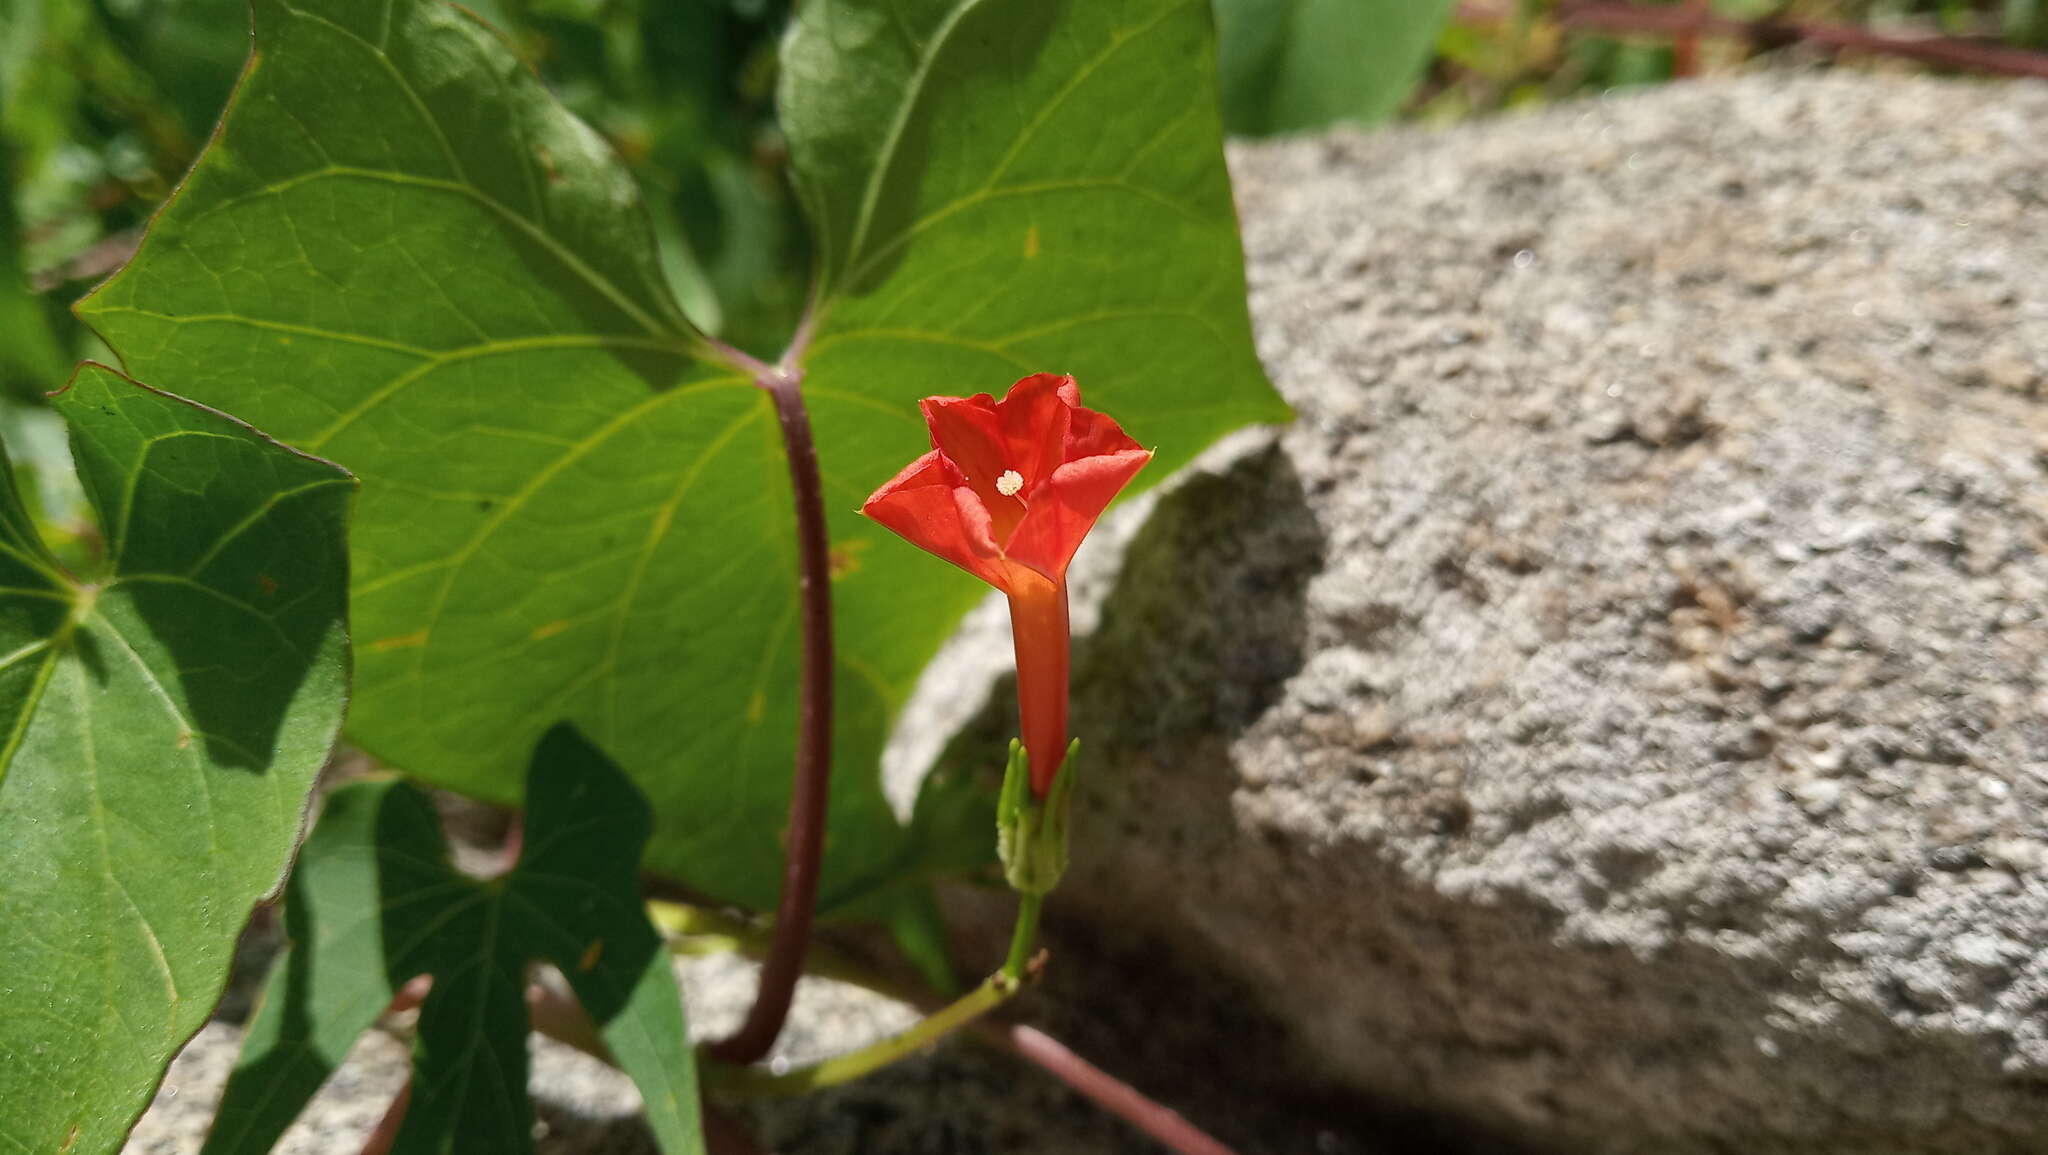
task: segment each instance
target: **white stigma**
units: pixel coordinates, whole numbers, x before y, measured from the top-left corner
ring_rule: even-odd
[[[1014,496],[1019,493],[1023,486],[1023,480],[1020,473],[1015,470],[1006,470],[998,478],[996,482],[996,488],[999,493],[1005,496]]]

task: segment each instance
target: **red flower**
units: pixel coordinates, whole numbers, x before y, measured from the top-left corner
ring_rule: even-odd
[[[1072,377],[1040,373],[1019,380],[1000,403],[986,393],[967,398],[927,397],[921,404],[934,448],[869,497],[862,512],[912,542],[985,580],[1009,596],[1018,669],[1018,693],[1033,793],[1045,796],[1066,749],[1069,637],[1065,575],[1073,554],[1102,511],[1151,456],[1106,416],[1083,407]]]

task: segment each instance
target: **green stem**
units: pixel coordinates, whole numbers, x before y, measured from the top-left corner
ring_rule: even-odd
[[[972,1035],[1038,1066],[1075,1088],[1112,1114],[1158,1138],[1183,1155],[1229,1155],[1229,1149],[1202,1134],[1175,1113],[1080,1058],[1040,1032],[1021,1026],[1005,1027],[978,1019],[1016,993],[1019,986],[999,972],[972,994],[936,1013],[953,1018],[943,1029],[931,1030],[931,1019],[912,1030],[921,1040],[904,1046],[905,1035],[868,1049],[894,1052],[855,1071],[851,1055],[777,1078],[759,1069],[707,1064],[703,1071],[708,1087],[743,1098],[791,1094],[834,1081],[822,1075],[826,1068],[846,1064],[834,1073],[840,1081],[859,1076],[961,1027],[972,1026]],[[738,920],[688,904],[650,901],[650,911],[666,931],[710,942],[721,934],[749,955],[765,949],[766,936]],[[814,945],[810,960],[810,973],[828,976],[911,1005],[930,1006],[929,997]],[[1001,984],[1008,984],[1009,993],[998,996]],[[802,1078],[801,1086],[784,1082]],[[715,1117],[707,1113],[707,1127]]]
[[[1009,956],[1003,968],[964,996],[934,1012],[901,1033],[855,1051],[802,1068],[775,1073],[760,1068],[715,1062],[706,1064],[704,1074],[707,1087],[725,1098],[742,1099],[789,1096],[858,1079],[924,1049],[1011,999],[1024,986],[1027,965],[1034,950],[1043,894],[1020,894],[1017,920]],[[670,933],[722,932],[739,941],[735,926],[718,916],[680,904],[649,903],[657,923]]]
[[[757,961],[769,952],[771,935],[762,927],[719,912],[681,902],[651,899],[646,905],[651,919],[664,934],[670,953],[685,958],[738,952]],[[926,1011],[941,1001],[927,989],[887,978],[825,944],[813,941],[806,959],[806,973],[854,985]]]
[[[767,953],[773,937],[767,930],[741,919],[691,904],[650,898],[646,904],[649,917],[667,940],[672,953],[683,955],[717,954],[738,951],[754,956]]]
[[[1014,982],[1022,982],[1025,970],[1036,944],[1037,931],[1044,895],[1031,893],[1020,893],[1017,919],[1008,958],[1001,973]]]
[[[855,1051],[813,1065],[775,1074],[759,1068],[709,1065],[704,1073],[708,1087],[722,1098],[741,1099],[793,1096],[818,1088],[852,1081],[907,1057],[947,1036],[1013,997],[1022,986],[1003,972],[990,976],[973,991],[901,1033]]]

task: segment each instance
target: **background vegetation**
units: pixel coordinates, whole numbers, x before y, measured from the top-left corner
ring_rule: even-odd
[[[126,258],[146,221],[209,135],[245,56],[246,0],[0,0],[0,333],[0,382],[15,399],[34,399],[58,383],[92,343],[67,316],[67,305]],[[690,314],[741,348],[778,348],[799,311],[810,254],[785,174],[786,156],[773,116],[774,48],[791,0],[472,0],[468,5],[507,29],[564,102],[608,136],[639,178],[655,211],[663,265]],[[1216,0],[1222,46],[1226,127],[1239,135],[1298,130],[1336,121],[1449,120],[1620,86],[1666,82],[1680,69],[1672,36],[1619,36],[1573,26],[1570,0]],[[1851,23],[1899,33],[1983,38],[2025,47],[2048,47],[2047,0],[1686,0],[1662,0],[1666,6],[1705,8],[1736,19]],[[1721,38],[1700,45],[1698,72],[1744,68],[1751,46]]]

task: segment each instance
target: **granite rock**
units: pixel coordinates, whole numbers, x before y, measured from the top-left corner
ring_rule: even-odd
[[[1132,540],[1102,543],[1088,581],[1109,588],[1077,653],[1074,729],[1085,740],[1074,870],[1056,901],[1055,956],[1077,966],[1105,938],[1244,990],[1280,1041],[1211,1056],[1244,1087],[1299,1086],[1437,1117],[1470,1148],[1597,1152],[2022,1152],[2048,1147],[2048,138],[2048,86],[1769,74],[1573,104],[1442,131],[1334,135],[1238,148],[1233,154],[1261,355],[1299,420],[1168,492]],[[990,612],[957,644],[912,720],[993,703],[938,763],[951,773],[1012,728],[1006,689],[978,698],[959,671],[1000,665],[1000,618]],[[1179,1015],[1200,995],[1097,983],[1068,989],[1075,1013]]]

